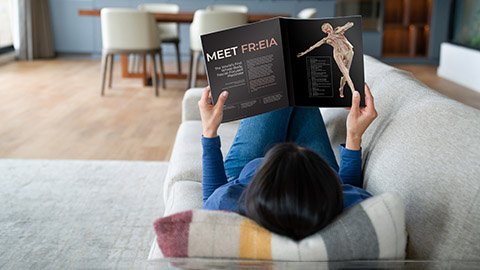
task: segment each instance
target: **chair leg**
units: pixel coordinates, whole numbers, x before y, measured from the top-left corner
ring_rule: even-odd
[[[196,57],[197,57],[196,61],[195,65],[196,63],[195,69],[196,73],[195,71],[195,85],[196,87],[197,77],[199,73],[198,70],[199,72],[199,67],[200,61],[202,58],[202,51],[198,51]],[[202,67],[202,73],[204,73],[203,70],[203,65],[201,65]]]
[[[140,55],[141,59],[138,60],[141,61],[142,66],[143,70],[142,74],[143,76],[143,82],[144,86],[147,86],[148,84],[148,78],[147,61],[147,54],[145,53]]]
[[[177,64],[177,68],[178,74],[181,74],[182,73],[181,68],[181,63],[182,65],[181,60],[180,53],[179,42],[176,42],[174,43],[176,51]]]
[[[151,53],[150,55],[151,57],[153,68],[152,79],[153,85],[155,89],[155,96],[159,97],[158,85],[157,72],[157,68],[155,56],[155,53]]]
[[[165,89],[166,89],[166,84],[164,68],[164,64],[163,60],[162,51],[161,51],[157,54],[159,55],[159,59],[160,75],[160,79],[162,84],[162,88]]]
[[[190,88],[195,87],[196,85],[197,75],[198,69],[198,65],[200,54],[200,52],[198,51],[193,51],[193,56],[191,77]]]
[[[114,56],[112,53],[110,56],[110,62],[109,60],[110,66],[109,77],[109,81],[108,88],[112,88],[112,82],[114,66]]]
[[[193,70],[193,50],[190,50],[190,51],[189,68],[187,76],[187,89],[191,88],[191,81]]]
[[[105,85],[106,77],[107,66],[107,62],[109,55],[110,54],[104,53],[102,54],[101,69],[101,96],[104,96]]]

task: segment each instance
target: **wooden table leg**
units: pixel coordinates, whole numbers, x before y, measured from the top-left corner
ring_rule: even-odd
[[[128,54],[121,54],[121,59],[120,57],[121,64],[122,76],[123,78],[128,77],[129,72],[128,67]]]
[[[128,68],[129,64],[128,54],[121,54],[120,60],[121,64],[121,74],[123,78],[141,78],[144,86],[150,85],[152,85],[148,83],[151,82],[151,78],[150,74],[147,70],[146,60],[146,56],[144,55],[142,56],[143,62],[142,68],[142,72],[136,73],[131,73]],[[169,73],[165,73],[165,79],[173,79],[186,80],[187,78],[187,74]],[[199,75],[198,74],[197,79],[201,79],[205,80],[207,78],[206,75]]]

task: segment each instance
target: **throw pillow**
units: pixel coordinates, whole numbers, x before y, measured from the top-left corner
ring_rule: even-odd
[[[165,257],[198,257],[244,259],[307,261],[349,260],[404,259],[407,237],[405,226],[405,212],[403,202],[397,194],[385,193],[366,200],[346,210],[329,225],[317,233],[297,242],[289,238],[272,233],[245,217],[233,212],[211,211],[198,209],[179,213],[156,220],[154,226],[157,237],[157,242]]]

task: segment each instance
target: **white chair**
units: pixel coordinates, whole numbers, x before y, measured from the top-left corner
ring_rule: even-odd
[[[177,70],[180,75],[181,73],[181,62],[179,44],[180,41],[179,36],[179,25],[176,23],[157,23],[159,31],[160,39],[162,43],[170,43],[175,46],[177,62]],[[179,7],[177,4],[157,3],[146,3],[138,5],[138,9],[154,13],[170,13],[175,14],[179,12]]]
[[[317,14],[317,10],[314,8],[307,8],[302,10],[298,13],[297,17],[303,19],[315,18]]]
[[[115,54],[128,54],[132,53],[139,54],[150,55],[153,68],[152,79],[155,90],[155,96],[159,95],[158,89],[157,68],[155,57],[157,53],[161,56],[160,38],[159,40],[158,29],[154,17],[151,13],[144,11],[140,11],[132,9],[116,8],[102,8],[101,13],[102,45],[102,74],[101,95],[104,96],[105,83],[108,63],[110,66],[109,88],[111,88],[113,71],[113,59]],[[160,66],[162,80],[164,83],[164,71],[163,73],[162,62]]]
[[[215,11],[223,11],[238,12],[247,13],[248,11],[248,7],[244,5],[232,5],[224,4],[220,4],[218,5],[211,5],[207,6],[206,10]]]
[[[202,47],[200,35],[236,26],[242,25],[247,23],[247,14],[243,12],[213,11],[209,10],[197,10],[194,14],[193,21],[190,27],[190,45],[191,53],[190,57],[189,84],[189,88],[195,87],[199,59],[202,51]]]

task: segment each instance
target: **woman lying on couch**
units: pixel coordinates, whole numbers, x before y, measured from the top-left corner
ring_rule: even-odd
[[[224,162],[217,133],[223,114],[223,106],[228,96],[227,91],[221,94],[216,105],[211,104],[210,87],[205,88],[199,104],[203,129],[202,143],[203,149],[203,172],[202,181],[204,209],[233,211],[244,215],[272,232],[299,240],[317,232],[330,223],[344,209],[352,206],[372,196],[363,188],[361,153],[361,139],[364,132],[377,116],[372,95],[367,85],[365,85],[365,99],[366,107],[360,108],[360,94],[356,91],[352,97],[352,105],[347,120],[347,135],[346,144],[340,146],[341,165],[338,166],[330,143],[323,119],[318,108],[305,108],[291,107],[244,119],[240,123],[236,136]]]

